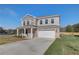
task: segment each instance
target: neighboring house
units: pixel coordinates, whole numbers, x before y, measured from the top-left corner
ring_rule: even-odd
[[[60,16],[58,15],[45,16],[35,17],[31,15],[25,15],[22,19],[22,25],[21,26],[17,28],[17,36],[20,35],[25,36],[29,38],[59,38],[60,36],[59,35],[60,21]]]

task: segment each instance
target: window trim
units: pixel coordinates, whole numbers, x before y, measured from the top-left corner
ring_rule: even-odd
[[[44,21],[40,20],[40,24],[43,24],[43,22]]]
[[[48,19],[45,19],[45,24],[48,24]]]
[[[28,26],[30,24],[28,20],[27,23]]]
[[[53,24],[54,23],[54,19],[51,19],[51,23]]]
[[[24,27],[26,25],[24,20],[23,23]]]

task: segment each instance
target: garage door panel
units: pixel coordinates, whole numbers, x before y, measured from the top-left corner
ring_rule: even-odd
[[[38,37],[41,38],[55,38],[55,31],[38,31]]]

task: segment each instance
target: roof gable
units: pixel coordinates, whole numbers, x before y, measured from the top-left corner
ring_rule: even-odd
[[[24,16],[23,19],[24,20],[33,20],[35,18],[31,15],[28,14]]]

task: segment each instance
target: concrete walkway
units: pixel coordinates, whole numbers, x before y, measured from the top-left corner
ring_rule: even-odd
[[[40,55],[44,54],[44,53],[47,49],[52,43],[54,40],[55,39],[33,39],[31,40],[25,40],[12,43],[1,45],[0,46],[0,55]]]

